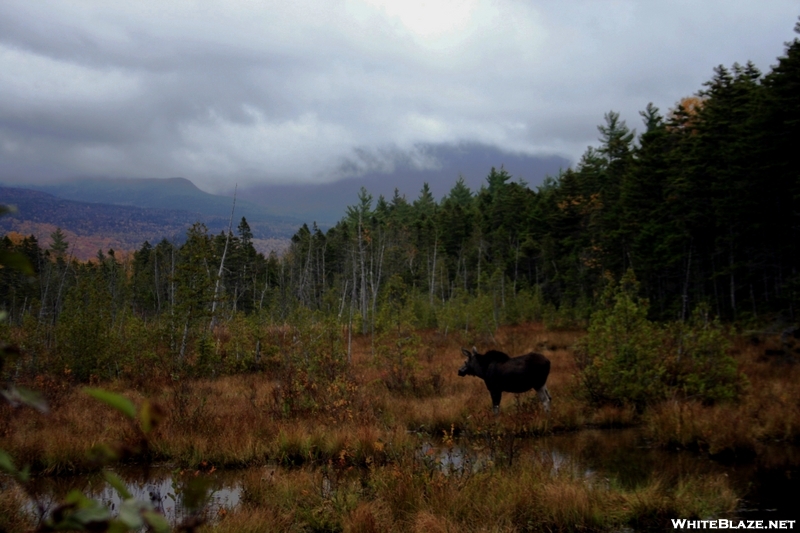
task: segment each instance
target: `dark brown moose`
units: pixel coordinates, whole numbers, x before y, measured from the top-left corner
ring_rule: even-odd
[[[536,353],[530,353],[512,358],[505,353],[493,350],[483,354],[478,353],[474,346],[471,352],[462,347],[462,352],[468,358],[458,372],[458,376],[472,375],[483,379],[491,395],[494,413],[498,413],[503,392],[520,393],[535,389],[544,407],[545,411],[549,413],[550,403],[551,398],[545,384],[550,370],[550,360],[543,355]]]

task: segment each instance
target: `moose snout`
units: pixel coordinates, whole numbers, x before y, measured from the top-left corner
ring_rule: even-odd
[[[465,365],[458,370],[458,375],[461,377],[463,377],[467,375],[467,366]]]

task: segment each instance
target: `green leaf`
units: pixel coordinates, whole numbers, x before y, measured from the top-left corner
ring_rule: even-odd
[[[128,490],[125,484],[117,474],[111,471],[105,471],[104,476],[106,480],[119,494],[122,499],[125,500],[132,498],[132,496]]]
[[[19,252],[13,252],[2,250],[4,251],[0,251],[0,264],[17,270],[29,276],[34,276],[34,271],[27,257],[23,254]]]
[[[83,525],[93,523],[100,523],[109,521],[112,517],[110,510],[95,501],[92,501],[90,506],[80,509],[71,515],[72,520]]]
[[[22,387],[17,387],[16,389],[21,402],[28,406],[33,408],[44,414],[49,413],[49,408],[45,399],[39,392]]]
[[[154,511],[144,511],[143,516],[148,525],[157,533],[169,533],[170,529],[170,526],[166,518],[162,515]]]
[[[94,501],[86,497],[83,493],[76,489],[72,489],[67,495],[64,500],[64,504],[70,505],[73,504],[80,508],[89,507]]]
[[[141,514],[143,503],[131,498],[124,501],[121,506],[118,518],[124,524],[131,529],[138,530],[145,524]]]
[[[18,472],[17,477],[18,481],[24,483],[28,481],[30,477],[30,465],[26,465]]]
[[[17,473],[17,470],[13,463],[11,456],[4,451],[0,449],[0,470],[1,470],[9,474],[14,475]]]
[[[107,533],[125,533],[131,530],[126,524],[119,520],[111,520],[108,526]]]
[[[87,394],[102,402],[119,411],[132,420],[136,417],[136,410],[134,404],[127,398],[121,395],[110,392],[103,389],[85,387],[83,391]]]

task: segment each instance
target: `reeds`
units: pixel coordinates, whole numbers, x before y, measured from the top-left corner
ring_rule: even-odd
[[[412,454],[406,454],[389,464],[353,470],[335,468],[259,469],[248,472],[243,481],[243,504],[220,521],[214,531],[274,531],[267,526],[258,530],[258,520],[273,520],[283,524],[286,531],[339,530],[358,532],[391,531],[609,531],[627,525],[643,528],[663,526],[672,517],[725,516],[735,508],[737,499],[724,477],[701,477],[668,482],[657,477],[638,487],[627,489],[612,481],[582,472],[579,468],[562,468],[554,472],[550,463],[537,456],[526,456],[513,467],[487,466],[475,471],[448,472],[435,468]]]

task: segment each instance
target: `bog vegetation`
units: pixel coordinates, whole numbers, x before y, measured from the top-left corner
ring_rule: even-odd
[[[233,231],[211,236],[201,223],[189,228],[184,242],[147,243],[124,260],[108,249],[86,264],[75,261],[61,231],[45,247],[33,237],[5,236],[0,246],[7,267],[0,270],[6,397],[35,404],[24,387],[42,391],[52,412],[49,424],[4,405],[0,413],[2,468],[24,477],[14,464],[27,464],[37,471],[62,472],[98,468],[97,453],[86,455],[99,440],[119,443],[105,454],[117,460],[166,460],[185,465],[247,466],[273,464],[297,466],[279,484],[247,483],[246,505],[225,528],[237,530],[266,523],[359,531],[395,529],[447,530],[490,519],[501,530],[586,528],[601,530],[627,523],[730,512],[736,499],[722,480],[685,480],[670,488],[657,482],[632,493],[527,469],[485,470],[466,477],[446,476],[421,467],[409,433],[513,443],[516,437],[597,425],[644,423],[653,441],[719,453],[756,452],[763,439],[798,440],[797,368],[763,365],[730,327],[795,320],[800,297],[800,188],[793,139],[800,138],[800,41],[795,40],[765,77],[750,64],[719,67],[704,89],[663,116],[653,105],[643,111],[644,131],[639,137],[612,111],[600,129],[600,146],[588,149],[579,163],[533,190],[501,169],[491,169],[485,187],[471,192],[460,179],[440,202],[424,187],[417,199],[373,197],[364,189],[339,223],[326,231],[302,226],[283,257],[257,254],[246,219]],[[537,347],[552,356],[553,417],[545,417],[534,404],[503,404],[508,417],[492,419],[474,385],[454,381],[460,347],[476,345],[519,353]],[[362,468],[369,475],[340,493],[341,501],[315,500],[302,489],[317,472],[311,468]],[[74,386],[101,384],[123,394],[148,413],[133,424],[95,405]],[[9,502],[18,496],[4,490],[0,510]],[[10,268],[12,262],[31,265],[30,271]],[[519,487],[539,487],[534,495]]]

